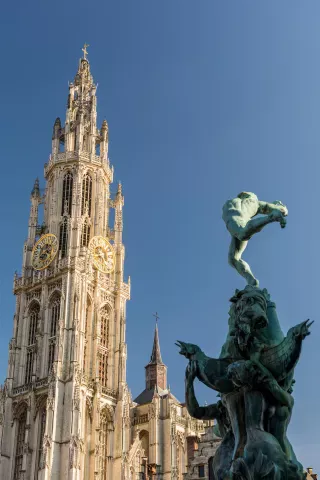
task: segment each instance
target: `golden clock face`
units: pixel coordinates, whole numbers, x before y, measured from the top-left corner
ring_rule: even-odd
[[[115,262],[115,258],[114,251],[112,246],[107,239],[101,236],[94,236],[91,240],[89,244],[89,249],[92,255],[94,265],[100,272],[105,273],[111,273],[114,269]]]
[[[35,270],[42,270],[48,267],[53,260],[57,253],[58,249],[58,242],[57,237],[53,234],[45,234],[37,241],[33,248],[32,255],[32,265]]]

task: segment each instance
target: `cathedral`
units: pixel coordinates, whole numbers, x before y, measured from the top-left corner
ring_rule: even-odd
[[[74,80],[70,85],[64,125],[58,117],[53,126],[51,155],[44,167],[45,189],[43,194],[36,179],[32,190],[27,239],[24,244],[21,274],[15,274],[13,288],[16,299],[12,338],[10,342],[7,376],[0,394],[0,480],[159,480],[184,479],[206,424],[190,417],[184,404],[180,403],[167,386],[167,368],[161,357],[158,328],[156,324],[151,358],[145,369],[145,390],[133,400],[126,381],[126,303],[130,298],[130,281],[124,278],[125,249],[122,240],[124,200],[121,183],[112,199],[109,188],[113,181],[113,169],[108,158],[108,126],[105,119],[98,130],[96,86],[92,76],[85,46]]]

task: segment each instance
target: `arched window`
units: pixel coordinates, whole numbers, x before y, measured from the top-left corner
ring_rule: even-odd
[[[39,315],[40,307],[38,303],[34,303],[31,307],[29,311],[29,325],[28,342],[28,346],[33,345],[35,344],[36,338],[36,331],[39,318]]]
[[[84,470],[84,479],[90,479],[90,467],[92,464],[93,453],[96,450],[92,449],[93,444],[92,427],[92,406],[88,409],[88,403],[87,403],[85,419],[85,433],[84,437],[85,441],[85,450],[84,463],[85,461]]]
[[[47,415],[46,408],[45,406],[39,413],[39,417],[40,423],[39,428],[39,432],[38,453],[38,469],[40,469],[44,468],[45,464],[44,459],[44,454],[43,445],[46,426],[46,419]]]
[[[107,353],[105,352],[100,351],[99,354],[99,377],[100,383],[102,387],[107,387],[107,376],[108,364],[108,360]]]
[[[34,303],[30,308],[29,313],[29,328],[28,332],[27,353],[26,359],[25,380],[25,384],[29,384],[32,380],[33,367],[35,354],[36,335],[36,331],[39,318],[40,307],[38,303]]]
[[[83,216],[86,212],[89,217],[91,214],[92,192],[92,179],[89,174],[86,174],[83,179],[82,186],[82,196],[81,213]]]
[[[65,257],[67,253],[68,235],[68,222],[67,217],[65,217],[62,222],[60,226],[59,246],[59,250],[61,251],[61,256],[64,257]]]
[[[21,415],[18,422],[18,427],[16,445],[15,460],[15,464],[14,475],[13,480],[21,480],[22,476],[21,472],[23,459],[25,439],[27,413],[25,410]]]
[[[100,418],[100,422],[101,426],[99,434],[100,453],[99,458],[99,471],[102,473],[101,478],[103,479],[108,478],[107,465],[107,459],[110,454],[108,451],[108,439],[110,443],[110,435],[112,431],[112,427],[109,410],[105,408],[101,411]]]
[[[88,353],[88,333],[89,323],[91,316],[91,303],[89,299],[89,297],[87,301],[86,312],[85,320],[84,335],[84,345],[83,364],[83,371],[86,372],[88,365],[87,366],[88,361],[87,357]]]
[[[107,351],[109,340],[109,328],[110,310],[108,306],[106,306],[101,309],[100,314],[100,335],[99,358],[99,376],[100,382],[102,387],[107,387],[108,363],[108,349]]]
[[[49,335],[49,343],[48,366],[48,375],[50,372],[55,358],[56,336],[58,323],[60,315],[60,308],[61,300],[60,296],[56,296],[51,304],[50,311]]]
[[[63,179],[63,191],[62,198],[61,215],[71,215],[72,207],[72,203],[73,181],[73,176],[71,172],[67,172],[69,173],[66,173]]]
[[[100,315],[100,345],[105,348],[108,348],[109,334],[109,324],[110,312],[109,308],[106,306],[102,308]]]
[[[89,243],[90,237],[90,226],[88,220],[89,219],[85,219],[82,229],[81,236],[81,247],[87,247]]]

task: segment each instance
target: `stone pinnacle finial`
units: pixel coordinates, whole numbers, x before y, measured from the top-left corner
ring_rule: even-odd
[[[39,197],[40,195],[39,180],[38,176],[35,180],[33,188],[31,194],[31,196],[35,197]]]

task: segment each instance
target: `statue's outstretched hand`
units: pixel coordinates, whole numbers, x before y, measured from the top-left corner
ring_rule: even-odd
[[[197,375],[197,364],[196,362],[191,360],[187,366],[186,369],[185,377],[187,382],[191,384]]]
[[[281,201],[277,200],[272,203],[277,206],[277,210],[278,208],[284,216],[287,216],[288,214],[288,209]]]
[[[285,228],[286,224],[286,220],[284,215],[281,210],[275,209],[270,213],[269,217],[271,220],[272,221],[276,221],[280,223],[281,227],[281,228]]]

